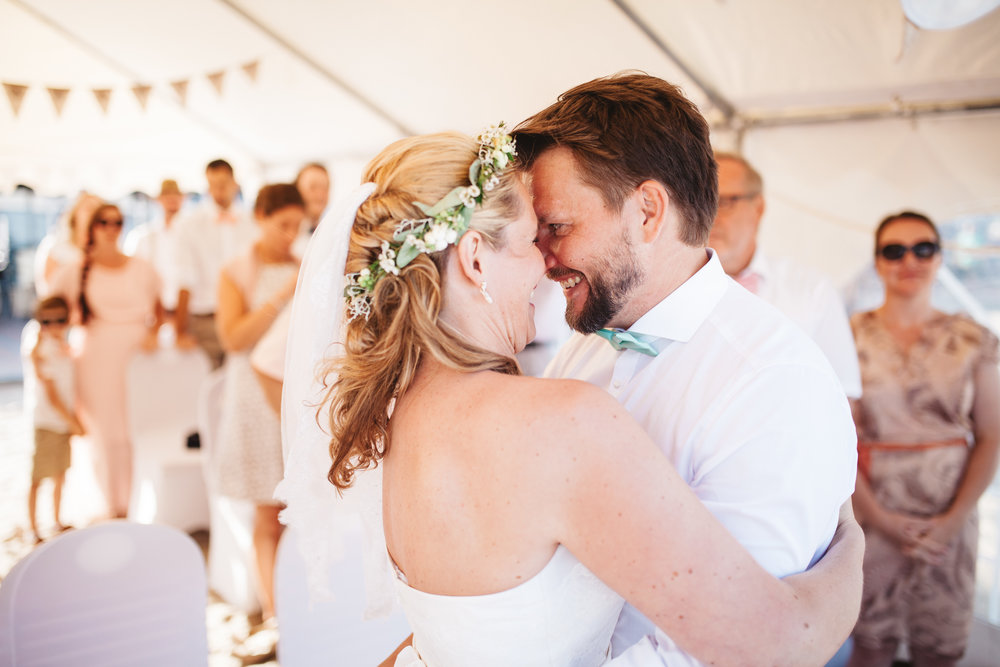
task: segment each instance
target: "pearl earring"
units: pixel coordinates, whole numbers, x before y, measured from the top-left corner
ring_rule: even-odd
[[[486,281],[482,281],[480,288],[480,291],[483,297],[488,304],[492,304],[494,302],[492,297],[487,291],[487,285]]]

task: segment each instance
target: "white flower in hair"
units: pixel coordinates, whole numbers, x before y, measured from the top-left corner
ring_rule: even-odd
[[[473,186],[463,190],[459,195],[459,197],[464,205],[467,207],[474,207],[476,202],[476,196],[473,192]]]
[[[417,255],[441,251],[453,244],[467,231],[475,208],[483,203],[484,193],[493,191],[500,183],[499,172],[508,166],[516,155],[515,141],[507,132],[506,125],[502,122],[480,133],[478,157],[469,168],[469,185],[456,187],[431,207],[418,202],[413,204],[428,217],[414,220],[406,219],[397,225],[392,241],[383,241],[378,255],[370,265],[358,273],[350,274],[344,292],[350,321],[360,316],[369,318],[376,282],[386,275],[398,275]]]
[[[444,224],[436,224],[432,225],[424,237],[424,242],[427,248],[432,251],[442,251],[457,240],[457,232]]]

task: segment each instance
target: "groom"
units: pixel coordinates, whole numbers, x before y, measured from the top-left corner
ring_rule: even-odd
[[[515,132],[519,154],[529,170],[547,276],[564,289],[567,321],[578,333],[564,346],[546,372],[547,376],[584,379],[608,390],[640,422],[709,509],[769,572],[779,577],[804,570],[824,552],[837,525],[838,509],[853,493],[856,469],[855,432],[847,401],[835,374],[817,347],[786,318],[728,278],[713,250],[705,248],[717,205],[716,165],[705,119],[674,85],[644,74],[627,74],[591,81],[564,93],[556,103],[520,124]],[[627,656],[628,664],[698,664],[635,609],[626,604],[614,636],[613,655],[641,641]]]

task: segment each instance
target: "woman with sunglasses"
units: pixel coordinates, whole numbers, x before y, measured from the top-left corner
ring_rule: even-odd
[[[76,304],[76,318],[85,333],[78,353],[76,375],[77,397],[81,421],[92,442],[95,472],[113,518],[127,517],[132,481],[132,450],[126,418],[126,376],[129,363],[137,351],[155,349],[162,312],[159,301],[160,280],[152,266],[144,260],[127,256],[118,248],[124,219],[118,207],[103,203],[89,219],[83,262],[68,266],[56,274],[53,284],[54,292],[63,295],[69,303]]]
[[[941,261],[939,233],[932,221],[922,214],[906,211],[883,219],[875,234],[875,267],[885,287],[885,301],[877,310],[855,314],[852,321],[862,375],[863,395],[853,406],[859,441],[859,474],[853,503],[866,535],[862,613],[856,626],[850,667],[891,665],[900,641],[906,641],[914,665],[955,665],[964,653],[972,618],[978,525],[975,505],[995,474],[1000,444],[998,341],[995,335],[963,314],[946,314],[931,307],[931,288]]]

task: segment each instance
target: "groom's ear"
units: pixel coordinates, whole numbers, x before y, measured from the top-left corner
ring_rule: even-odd
[[[640,232],[645,243],[653,243],[667,227],[668,213],[670,198],[668,191],[660,182],[651,179],[643,182],[638,186],[637,191],[640,198],[639,207],[644,218],[641,227]]]
[[[477,287],[483,280],[482,276],[483,272],[482,261],[484,260],[485,240],[477,230],[468,230],[462,236],[456,245],[456,255],[461,275]]]

